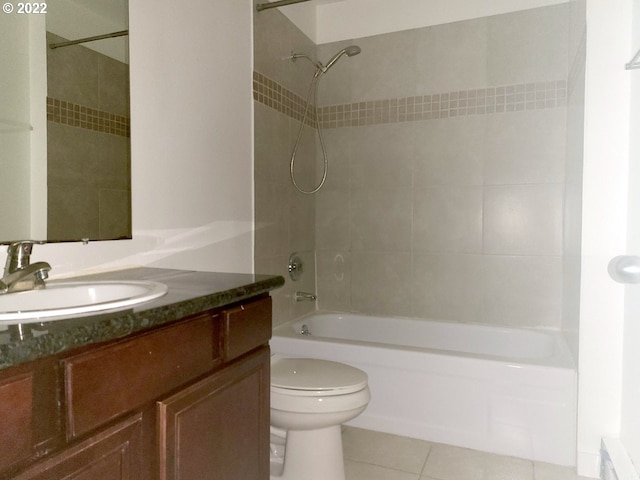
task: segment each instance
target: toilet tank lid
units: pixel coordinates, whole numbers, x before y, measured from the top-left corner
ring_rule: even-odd
[[[271,363],[271,386],[286,389],[294,390],[317,391],[342,390],[352,392],[363,389],[367,386],[368,378],[367,374],[361,370],[351,366],[336,362],[324,360],[303,358],[293,358],[273,357]]]

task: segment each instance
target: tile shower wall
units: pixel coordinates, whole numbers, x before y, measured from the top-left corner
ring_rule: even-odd
[[[279,11],[271,10],[254,16],[254,122],[255,150],[254,154],[255,208],[255,271],[281,274],[287,279],[286,286],[273,292],[274,310],[274,323],[278,324],[316,308],[314,303],[308,302],[295,303],[291,298],[294,291],[315,292],[315,197],[299,193],[293,188],[289,176],[289,161],[298,131],[300,119],[309,84],[314,72],[313,66],[302,59],[293,62],[288,58],[292,51],[304,53],[315,59],[315,45]],[[296,178],[306,188],[312,185],[315,175],[315,134],[312,127],[305,127],[296,161]],[[287,269],[289,255],[298,251],[304,263],[304,272],[301,279],[296,282],[289,280]]]
[[[318,56],[322,61],[351,42],[362,47],[361,55],[339,61],[322,79],[320,99],[330,162],[327,186],[316,197],[316,240],[319,307],[324,309],[530,327],[561,327],[563,304],[563,208],[564,204],[569,21],[569,5],[561,5],[318,46]]]
[[[131,236],[130,138],[129,109],[129,70],[127,65],[82,46],[77,45],[48,51],[47,147],[48,151],[48,239],[54,240],[127,238]],[[47,37],[48,44],[65,40],[48,32]]]

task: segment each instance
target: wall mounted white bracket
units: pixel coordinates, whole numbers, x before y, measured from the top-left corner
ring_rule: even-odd
[[[619,283],[632,284],[640,283],[640,256],[635,256],[621,255],[613,258],[609,263],[608,268],[608,272],[612,279]]]

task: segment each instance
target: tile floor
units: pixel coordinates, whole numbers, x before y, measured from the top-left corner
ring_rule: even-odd
[[[492,454],[461,448],[351,427],[346,427],[343,431],[343,444],[345,460],[346,480],[589,480],[584,477],[577,476],[572,469],[549,464]]]

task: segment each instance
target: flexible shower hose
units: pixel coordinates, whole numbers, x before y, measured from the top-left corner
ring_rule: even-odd
[[[293,185],[300,193],[307,194],[314,194],[322,188],[326,180],[328,171],[328,160],[318,112],[317,99],[317,95],[318,87],[323,71],[318,69],[312,80],[308,91],[305,108],[295,144],[293,150],[290,163],[290,174]],[[294,170],[297,152],[302,135],[306,118],[311,102],[312,94],[315,113],[315,118],[317,130],[323,156],[323,174],[320,182],[313,190],[305,190],[300,187],[296,181]]]

